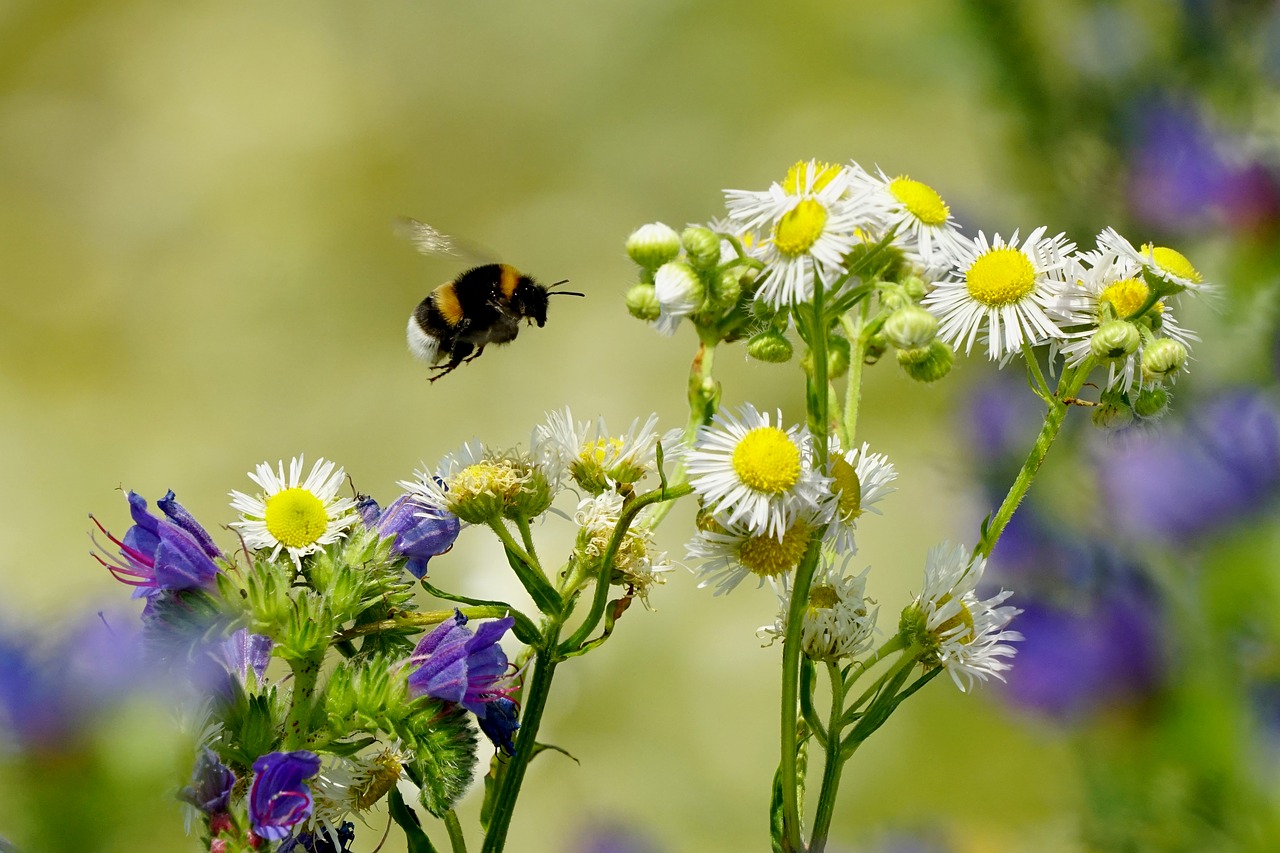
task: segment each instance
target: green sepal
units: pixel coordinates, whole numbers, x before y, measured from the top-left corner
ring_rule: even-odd
[[[284,715],[284,709],[277,700],[276,692],[273,687],[267,694],[255,694],[244,696],[244,701],[228,705],[221,719],[223,727],[218,750],[221,756],[230,763],[249,768],[257,758],[276,749],[280,742],[279,727]]]
[[[421,583],[424,589],[433,596],[442,600],[475,606],[488,606],[505,608],[515,621],[511,631],[523,644],[531,646],[536,645],[542,637],[536,625],[529,617],[505,602],[494,600],[483,600],[446,592],[435,587],[424,578]]]
[[[438,853],[421,827],[420,821],[416,813],[404,800],[397,788],[393,786],[390,790],[388,800],[390,817],[401,827],[405,837],[407,853]]]
[[[434,816],[442,818],[465,792],[475,770],[478,736],[466,710],[459,705],[432,700],[421,700],[412,716],[400,722],[396,731],[416,755],[411,764],[420,778],[420,803]]]

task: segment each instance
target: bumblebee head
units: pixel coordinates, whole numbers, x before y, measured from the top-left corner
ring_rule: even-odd
[[[545,326],[549,296],[557,295],[585,296],[583,293],[553,290],[557,285],[568,283],[566,279],[544,287],[527,276],[522,276],[512,294],[512,306],[519,315],[528,319],[539,327]]]

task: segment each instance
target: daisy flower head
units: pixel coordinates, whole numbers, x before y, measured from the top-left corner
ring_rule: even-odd
[[[855,190],[866,194],[873,205],[884,232],[894,232],[893,243],[901,247],[912,259],[928,270],[938,273],[956,265],[965,241],[947,203],[933,187],[904,175],[891,178],[879,167],[873,175],[854,162],[851,167],[852,182]]]
[[[756,297],[778,310],[812,300],[816,278],[827,284],[846,272],[843,259],[858,240],[857,230],[867,206],[849,193],[849,173],[845,169],[811,161],[788,177],[786,187],[776,183],[764,194],[728,192],[729,220],[746,228],[768,231],[761,239],[759,257],[766,265]]]
[[[367,811],[387,793],[402,777],[404,764],[411,760],[411,756],[395,748],[388,747],[372,755],[346,757],[323,755],[320,771],[311,784],[314,803],[312,813],[306,824],[307,830],[313,837],[324,836],[334,845],[334,849],[343,849],[340,839],[343,826],[351,816]]]
[[[438,514],[442,511],[454,514],[462,521],[474,524],[485,524],[501,518],[521,515],[526,518],[537,517],[549,507],[559,480],[559,470],[549,465],[537,464],[526,455],[515,450],[497,451],[488,448],[479,441],[471,441],[442,460],[435,472],[417,471],[415,481],[402,481],[398,484],[429,512]]]
[[[241,513],[241,520],[230,525],[240,531],[247,547],[254,550],[271,550],[272,560],[284,549],[296,565],[300,566],[302,558],[344,537],[347,529],[358,520],[353,499],[337,496],[346,474],[342,468],[322,458],[318,459],[304,480],[302,476],[304,459],[300,456],[292,458],[287,477],[281,460],[275,470],[265,461],[247,475],[263,490],[254,496],[237,491],[231,491],[231,507]]]
[[[752,534],[762,534],[781,539],[795,518],[806,513],[815,514],[824,507],[824,498],[828,490],[828,479],[812,469],[812,441],[806,428],[795,425],[783,430],[781,412],[777,412],[777,424],[771,424],[769,415],[760,413],[749,402],[736,412],[722,411],[715,415],[710,425],[700,427],[692,446],[682,453],[690,484],[700,496],[705,507],[726,527],[740,526]]]
[[[627,597],[639,598],[649,610],[648,594],[653,585],[665,583],[665,574],[674,568],[666,554],[656,548],[652,526],[638,516],[624,534],[613,557],[611,582],[627,586]],[[588,574],[597,576],[603,559],[621,518],[624,500],[618,492],[608,491],[580,501],[574,520],[579,526],[575,557],[583,561]]]
[[[1019,245],[1017,231],[1007,242],[997,234],[990,242],[984,233],[960,248],[958,267],[948,278],[938,282],[922,304],[940,319],[939,338],[958,349],[963,345],[965,352],[970,352],[980,330],[984,327],[989,359],[994,360],[1017,353],[1025,344],[1033,346],[1065,335],[1050,314],[1061,304],[1060,293],[1064,286],[1067,255],[1075,248],[1061,235],[1044,237],[1045,227],[1041,226],[1030,233]]]
[[[785,584],[789,575],[799,564],[807,550],[817,526],[813,517],[807,515],[794,518],[780,536],[751,531],[740,525],[732,524],[724,525],[709,516],[702,516],[698,532],[686,547],[688,558],[705,561],[695,572],[699,588],[714,586],[714,595],[730,593],[745,579],[755,576],[758,588],[767,580],[776,584]]]
[[[803,616],[801,646],[806,656],[815,661],[835,662],[860,655],[870,648],[879,608],[865,598],[867,569],[857,575],[846,575],[843,567],[836,567],[833,555],[825,552],[814,574]],[[771,642],[785,636],[792,592],[788,577],[785,583],[778,584],[779,611],[775,624],[761,627],[757,634],[769,637]]]
[[[674,335],[682,320],[701,309],[706,299],[706,288],[696,271],[688,264],[681,261],[672,261],[662,265],[654,274],[654,291],[659,311],[658,318],[653,321],[654,328],[661,334],[668,337]]]
[[[1005,590],[985,600],[979,598],[975,590],[985,569],[985,559],[973,557],[964,546],[951,547],[945,543],[931,549],[926,560],[924,589],[903,614],[903,630],[910,630],[910,640],[925,649],[920,659],[925,666],[944,666],[960,690],[966,693],[976,679],[984,681],[991,676],[1004,680],[1002,673],[1012,667],[1004,658],[1011,658],[1017,651],[1008,642],[1024,639],[1020,633],[1005,628],[1021,610],[1011,606],[1000,606],[1013,593]]]
[[[845,452],[836,438],[829,438],[829,473],[831,480],[832,517],[826,533],[827,542],[840,553],[856,554],[855,531],[858,518],[867,510],[880,515],[880,511],[875,505],[887,495],[897,490],[889,484],[898,477],[896,470],[885,454],[870,453],[868,444],[864,442],[861,447]]]
[[[625,434],[615,435],[609,432],[602,417],[590,422],[576,422],[567,406],[563,411],[549,413],[544,424],[535,427],[531,443],[533,458],[547,460],[557,468],[566,471],[578,486],[592,494],[599,494],[615,484],[634,484],[656,470],[657,414],[652,414],[642,423],[637,417]]]
[[[1091,356],[1106,364],[1108,371],[1107,390],[1128,393],[1143,382],[1142,359],[1145,348],[1165,336],[1185,347],[1199,337],[1180,326],[1162,298],[1150,304],[1151,290],[1142,274],[1142,266],[1132,259],[1107,251],[1081,252],[1073,261],[1069,278],[1076,283],[1064,292],[1065,311],[1071,314],[1080,327],[1068,333],[1066,342],[1059,345],[1069,367],[1076,367]]]
[[[1105,252],[1113,253],[1132,262],[1166,283],[1169,293],[1178,293],[1186,290],[1195,293],[1205,293],[1214,289],[1213,285],[1206,283],[1202,275],[1183,254],[1172,248],[1145,243],[1140,250],[1112,228],[1107,227],[1099,234],[1097,240],[1098,247]]]

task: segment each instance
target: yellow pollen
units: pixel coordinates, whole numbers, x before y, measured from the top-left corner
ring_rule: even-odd
[[[774,228],[773,241],[779,252],[786,256],[795,257],[808,251],[822,235],[828,214],[825,208],[818,201],[811,199],[803,199],[791,210],[782,216]]]
[[[739,559],[744,568],[760,577],[778,577],[793,569],[799,563],[807,548],[812,530],[806,524],[797,524],[786,531],[781,541],[767,535],[763,535],[747,538],[741,545],[739,551]]]
[[[371,807],[397,783],[400,777],[402,765],[397,755],[388,749],[374,758],[366,781],[363,786],[353,787],[354,801],[357,810],[364,810]]]
[[[970,643],[974,638],[974,623],[971,610],[961,601],[959,612],[938,626],[934,631],[935,636],[940,638],[945,637],[952,639],[957,639],[962,643]],[[950,594],[944,594],[937,600],[939,609],[952,600]],[[954,637],[950,637],[950,633],[963,626],[963,631],[956,633]]]
[[[894,179],[888,186],[889,192],[904,205],[909,213],[925,225],[936,226],[945,224],[949,215],[949,207],[935,190],[926,184],[910,179],[904,175]]]
[[[1202,283],[1203,279],[1201,275],[1186,257],[1172,248],[1155,246],[1151,244],[1145,244],[1142,249],[1144,254],[1150,254],[1159,269],[1166,272],[1196,284]]]
[[[843,456],[836,456],[832,466],[833,490],[838,496],[838,503],[839,513],[842,520],[851,520],[861,515],[861,485],[854,466],[849,463]]]
[[[617,454],[624,446],[622,440],[615,438],[608,438],[587,442],[583,447],[580,453],[580,460],[584,463],[590,464],[603,465],[607,457]]]
[[[301,548],[315,543],[324,533],[329,519],[323,502],[309,490],[295,487],[283,490],[267,499],[264,518],[268,531],[275,540],[290,548]]]
[[[1126,319],[1130,317],[1145,304],[1150,291],[1145,282],[1137,278],[1128,278],[1114,283],[1106,287],[1099,296],[1099,301],[1111,304],[1114,308],[1118,319]]]
[[[966,272],[967,291],[976,301],[988,307],[996,308],[1016,304],[1032,292],[1035,284],[1035,270],[1027,256],[1019,250],[1005,246],[989,250],[975,259]]]
[[[797,195],[802,192],[806,180],[809,161],[798,161],[788,171],[782,185],[785,193],[791,195]],[[810,191],[817,192],[826,187],[839,173],[840,167],[824,161],[812,161],[814,165],[815,178]]]
[[[801,473],[801,462],[800,451],[783,430],[769,425],[750,430],[739,442],[733,453],[732,466],[743,483],[754,490],[771,494],[782,494],[795,485]]]
[[[831,609],[841,602],[835,587],[825,584],[814,584],[809,591],[808,605],[810,610]]]
[[[524,473],[516,470],[510,462],[486,460],[466,467],[449,481],[449,498],[452,503],[458,504],[478,495],[488,494],[509,500],[513,500],[518,496],[525,481]]]

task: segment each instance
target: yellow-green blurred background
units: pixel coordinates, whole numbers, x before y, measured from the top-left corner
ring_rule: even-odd
[[[670,341],[626,315],[620,297],[636,275],[621,246],[631,228],[658,218],[678,227],[720,214],[723,187],[764,188],[798,158],[855,159],[932,183],[971,232],[1067,225],[1027,176],[1067,168],[1026,148],[990,63],[991,33],[973,25],[970,4],[933,0],[912,3],[552,2],[209,2],[13,0],[0,6],[0,550],[4,620],[46,627],[128,593],[87,556],[89,511],[120,533],[128,523],[121,487],[155,499],[169,489],[210,528],[234,520],[225,493],[253,486],[244,473],[257,463],[301,454],[338,460],[361,490],[388,502],[399,480],[474,436],[500,446],[522,443],[546,411],[562,407],[620,426],[656,410],[666,428],[684,425],[684,379],[695,341],[687,328]],[[656,613],[633,608],[604,649],[562,668],[542,734],[582,763],[549,753],[533,764],[512,830],[514,851],[569,851],[593,825],[630,826],[661,851],[766,850],[769,783],[777,760],[778,648],[762,648],[754,629],[774,619],[773,594],[747,586],[716,600],[681,570],[652,596]],[[1067,733],[1004,708],[986,690],[964,697],[942,678],[893,718],[849,767],[834,835],[846,850],[871,849],[887,831],[938,826],[965,851],[1075,850],[1079,781]],[[915,587],[927,546],[946,538],[970,542],[987,507],[976,499],[959,422],[967,384],[995,368],[975,358],[937,387],[912,386],[891,364],[869,372],[861,435],[898,464],[899,487],[859,540],[887,626]],[[546,282],[566,278],[588,298],[552,302],[549,323],[432,385],[404,347],[404,322],[418,299],[461,267],[419,257],[390,230],[393,216],[413,215],[477,243]],[[187,752],[162,719],[124,729],[145,743],[118,776],[134,790],[103,839],[103,850],[193,849],[170,789],[185,782]],[[747,400],[801,419],[803,386],[797,368],[748,363],[740,348],[725,348],[718,364],[728,404]],[[431,567],[436,584],[470,593],[515,595],[496,544],[475,530]],[[1073,23],[1082,4],[1027,3],[1028,13],[1065,53],[1088,49],[1093,31]],[[21,799],[0,789],[0,834],[21,842],[29,816],[9,811]],[[683,506],[661,533],[678,559],[692,520]],[[1156,41],[1167,21],[1160,4],[1128,4]],[[571,526],[553,518],[539,531],[550,549],[567,547]],[[381,819],[359,832],[361,851],[375,846]],[[1085,188],[1104,210],[1115,187]]]

